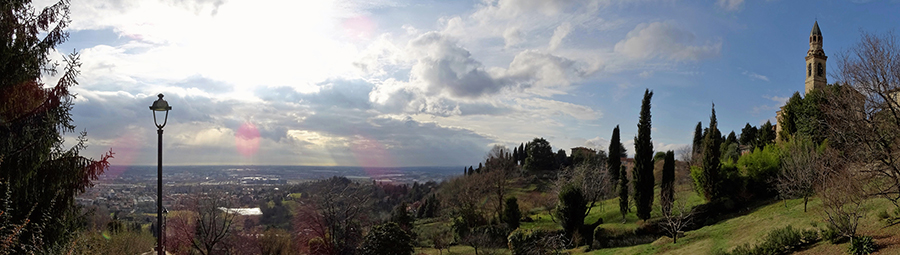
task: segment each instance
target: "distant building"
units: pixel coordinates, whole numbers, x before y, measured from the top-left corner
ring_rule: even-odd
[[[596,150],[584,147],[573,147],[575,148],[571,148],[571,152],[570,156],[574,158],[577,155],[581,155],[585,157],[586,158],[590,157],[596,154]]]

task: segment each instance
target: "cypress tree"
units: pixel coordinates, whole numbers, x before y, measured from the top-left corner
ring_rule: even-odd
[[[698,122],[695,129],[693,138],[692,151],[693,155],[699,154],[702,150],[703,131],[702,126],[702,122]]]
[[[666,155],[662,171],[662,180],[661,187],[660,200],[662,205],[662,209],[664,213],[668,213],[674,200],[674,178],[675,162],[674,151],[666,151]]]
[[[719,195],[719,186],[720,153],[721,139],[717,127],[717,123],[715,111],[713,103],[710,119],[710,125],[707,134],[704,138],[703,145],[703,149],[702,170],[701,177],[698,181],[706,199],[710,201],[717,199]]]
[[[609,155],[607,164],[608,168],[608,173],[610,177],[612,187],[616,187],[616,183],[619,179],[619,171],[621,164],[621,159],[620,157],[621,153],[620,132],[618,124],[613,130],[613,131],[609,146]]]
[[[634,178],[633,182],[635,189],[635,198],[638,217],[645,220],[650,218],[651,207],[653,200],[653,188],[654,184],[653,167],[653,147],[651,139],[651,121],[650,104],[653,93],[648,88],[645,92],[642,102],[638,126],[638,134],[634,137],[635,151],[634,161],[635,165],[633,172]]]
[[[618,182],[619,198],[619,208],[622,215],[622,220],[624,224],[625,221],[625,217],[629,209],[628,186],[628,182],[627,175],[626,166],[620,166],[619,174],[620,178]]]

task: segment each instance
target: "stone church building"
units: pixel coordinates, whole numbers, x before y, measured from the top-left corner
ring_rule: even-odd
[[[810,33],[809,40],[809,49],[805,58],[806,66],[805,93],[808,95],[812,90],[823,89],[827,85],[826,70],[826,65],[827,57],[824,52],[823,47],[823,39],[821,31],[816,20]],[[782,125],[782,112],[785,106],[782,106],[781,109],[776,112],[776,137],[781,133]]]

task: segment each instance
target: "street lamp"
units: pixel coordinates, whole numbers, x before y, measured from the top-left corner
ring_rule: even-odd
[[[164,255],[162,236],[164,233],[162,230],[163,209],[162,211],[162,146],[163,128],[167,122],[168,111],[172,109],[163,98],[164,94],[158,94],[159,99],[153,102],[153,103],[149,108],[153,111],[154,123],[158,129],[158,194],[157,205],[158,209],[157,236],[157,251],[158,255]],[[164,111],[166,112],[163,123],[159,124],[157,120],[156,113],[158,111]]]

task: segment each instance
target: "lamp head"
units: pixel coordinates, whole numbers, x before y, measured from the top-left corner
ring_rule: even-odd
[[[166,102],[163,98],[164,95],[160,93],[161,94],[158,94],[159,99],[153,102],[153,103],[149,108],[154,111],[167,111],[172,109],[172,107],[168,105],[167,100]]]

